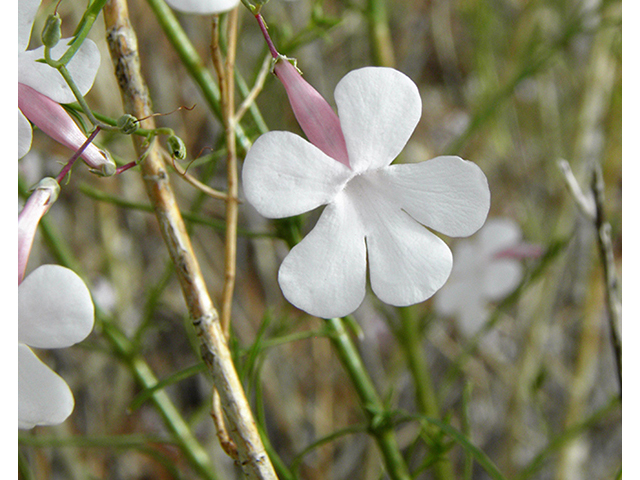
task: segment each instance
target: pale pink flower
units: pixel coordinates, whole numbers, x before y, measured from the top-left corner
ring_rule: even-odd
[[[483,225],[489,208],[490,194],[485,174],[475,164],[454,156],[443,156],[421,163],[391,165],[407,143],[421,116],[422,106],[417,86],[406,76],[393,68],[369,67],[349,72],[334,89],[338,116],[300,75],[280,58],[274,69],[287,90],[298,121],[312,143],[290,132],[273,131],[260,136],[246,155],[242,175],[246,199],[266,218],[280,218],[298,215],[326,205],[315,227],[285,258],[280,268],[278,280],[285,297],[295,306],[313,315],[326,318],[344,316],[353,312],[364,300],[368,268],[372,291],[385,303],[403,307],[423,301],[431,296],[444,284],[452,268],[451,250],[429,228],[454,237],[471,235]]]
[[[18,7],[18,130],[19,136],[18,157],[22,158],[31,148],[32,136],[31,122],[52,138],[74,151],[79,150],[87,138],[60,104],[75,102],[76,98],[64,79],[56,69],[38,61],[44,58],[44,46],[31,50],[27,50],[35,16],[40,4],[40,0],[20,0]],[[75,83],[82,95],[86,94],[92,86],[100,64],[100,56],[98,48],[93,41],[86,39],[67,67]],[[89,144],[80,156],[90,167],[107,175],[115,174],[115,164],[111,158],[93,144]],[[61,39],[51,51],[53,58],[58,58],[66,51],[68,42],[72,39]]]
[[[41,361],[30,348],[61,348],[70,346],[84,339],[92,331],[94,320],[94,308],[89,291],[79,276],[69,269],[55,265],[40,266],[23,279],[35,232],[40,220],[57,197],[59,186],[54,179],[47,178],[42,181],[29,198],[18,218],[18,286],[19,303],[18,308],[19,412],[18,427],[24,429],[31,428],[36,425],[49,425],[58,424],[65,420],[73,410],[74,402],[73,396],[66,382]]]
[[[539,257],[542,252],[541,247],[523,242],[520,228],[513,220],[506,218],[494,218],[488,220],[483,228],[473,238],[461,240],[454,246],[454,263],[451,277],[434,298],[434,306],[438,314],[455,318],[460,331],[465,336],[470,337],[477,333],[488,319],[490,314],[489,304],[503,299],[515,290],[522,280],[523,272],[522,259]]]
[[[184,13],[199,14],[203,15],[223,13],[237,7],[241,0],[166,0],[166,2],[171,8]]]

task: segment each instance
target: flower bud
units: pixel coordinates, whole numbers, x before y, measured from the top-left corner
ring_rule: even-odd
[[[139,123],[138,119],[132,115],[128,114],[125,114],[118,118],[117,123],[117,128],[123,133],[128,135],[134,133],[138,129]]]
[[[82,148],[87,139],[78,126],[62,106],[29,86],[18,83],[18,105],[21,112],[37,127],[50,137],[73,151],[77,151]],[[106,173],[110,171],[115,172],[115,164],[113,160],[91,142],[83,150],[80,156],[87,165],[92,169]]]
[[[114,175],[117,170],[116,165],[112,158],[110,153],[105,150],[98,150],[107,160],[107,162],[102,164],[99,168],[89,168],[90,172],[103,177],[109,177]]]
[[[182,139],[175,135],[170,135],[167,140],[167,146],[170,153],[173,158],[180,160],[186,159],[186,147]]]
[[[46,21],[43,29],[41,38],[43,43],[46,47],[51,48],[55,47],[59,41],[61,37],[61,17],[56,13],[49,15]]]
[[[57,198],[59,193],[60,187],[57,181],[52,178],[48,177],[41,180],[32,193],[18,217],[18,284],[21,283],[25,273],[27,263],[37,228],[40,220]]]
[[[303,79],[297,67],[293,65],[289,59],[280,55],[275,61],[274,72],[282,83],[287,93],[292,109],[299,124],[309,141],[329,156],[349,167],[349,162],[346,144],[338,116],[325,99],[307,82]]]

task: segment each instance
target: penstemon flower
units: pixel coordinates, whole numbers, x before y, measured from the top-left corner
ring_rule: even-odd
[[[240,2],[240,0],[166,0],[166,3],[172,8],[178,11],[185,13],[200,14],[204,15],[209,14],[216,14],[228,11],[236,7]]]
[[[442,156],[422,163],[390,165],[407,143],[421,116],[422,106],[418,88],[407,76],[391,68],[369,67],[349,72],[335,88],[337,115],[289,62],[280,58],[276,61],[275,73],[285,86],[297,119],[310,142],[290,132],[271,131],[259,137],[247,154],[242,174],[246,199],[266,218],[281,218],[301,214],[326,205],[315,227],[287,256],[280,267],[278,279],[284,295],[292,304],[313,315],[326,318],[344,316],[353,312],[363,301],[366,289],[367,264],[372,291],[386,304],[405,306],[423,301],[433,295],[446,281],[452,268],[452,255],[446,244],[429,229],[454,237],[471,235],[483,225],[489,208],[490,194],[485,174],[475,164],[454,156]]]
[[[18,7],[18,128],[19,137],[18,157],[22,158],[31,149],[32,133],[31,122],[45,133],[58,142],[74,151],[78,150],[87,139],[72,119],[60,104],[74,102],[76,98],[64,79],[56,69],[38,61],[44,57],[44,47],[31,50],[27,50],[36,13],[40,5],[40,0],[20,0]],[[93,41],[86,39],[67,67],[81,94],[85,95],[90,89],[97,73],[100,62],[99,50]],[[93,144],[89,144],[80,156],[90,167],[107,175],[115,174],[115,164],[111,158]],[[53,57],[59,57],[65,52],[69,39],[62,39],[51,51]]]
[[[462,240],[454,246],[455,261],[450,279],[434,298],[434,308],[442,315],[454,317],[462,334],[469,337],[478,332],[489,317],[488,304],[502,299],[515,290],[524,275],[520,259],[538,257],[542,252],[539,246],[522,242],[520,229],[515,222],[507,218],[497,218],[489,220],[473,239]]]
[[[55,265],[43,265],[34,270],[23,280],[24,272],[37,226],[41,218],[55,200],[59,188],[55,179],[45,179],[38,186],[19,215],[18,226],[19,309],[18,313],[19,407],[18,427],[25,430],[36,425],[52,425],[62,423],[73,411],[74,399],[67,383],[39,359],[30,348],[61,348],[70,346],[84,339],[92,331],[94,320],[94,308],[89,291],[79,276],[69,269]]]

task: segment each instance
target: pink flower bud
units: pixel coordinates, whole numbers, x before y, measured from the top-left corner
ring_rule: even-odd
[[[74,151],[78,151],[88,138],[83,134],[77,125],[61,105],[27,85],[18,83],[18,98],[19,108],[28,119],[45,133],[56,141]],[[115,163],[93,144],[89,144],[80,155],[87,165],[93,169],[103,172],[107,175],[115,172]]]
[[[38,225],[40,220],[57,198],[60,188],[58,182],[52,178],[44,178],[38,185],[27,201],[24,207],[18,216],[18,285],[23,280],[30,252]]]
[[[338,116],[324,98],[308,83],[302,77],[297,68],[284,57],[280,56],[276,61],[274,69],[276,75],[283,84],[288,96],[292,109],[299,124],[310,142],[327,155],[347,166],[350,167],[346,145]]]

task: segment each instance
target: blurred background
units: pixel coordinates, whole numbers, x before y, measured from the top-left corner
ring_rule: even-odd
[[[557,162],[566,159],[583,191],[589,193],[595,164],[601,167],[604,184],[604,218],[610,225],[616,273],[621,283],[622,264],[621,145],[622,79],[622,2],[605,0],[388,0],[352,1],[271,0],[261,10],[279,52],[297,59],[305,78],[332,104],[335,85],[349,70],[370,65],[394,66],[418,84],[423,103],[423,117],[398,162],[418,162],[451,153],[477,163],[487,175],[493,198],[489,218],[508,218],[520,227],[523,241],[542,247],[542,256],[522,260],[523,277],[517,288],[488,304],[489,321],[478,336],[467,336],[454,316],[436,312],[434,298],[408,309],[390,308],[370,294],[355,315],[354,338],[379,394],[390,411],[417,413],[416,385],[424,380],[432,387],[439,417],[487,455],[506,479],[609,479],[621,477],[621,394],[607,308],[604,275],[594,224],[578,208]],[[45,263],[66,263],[86,277],[98,311],[95,331],[83,343],[64,350],[37,353],[70,384],[77,403],[73,415],[61,426],[36,428],[19,434],[20,479],[89,479],[240,478],[240,472],[220,448],[210,415],[211,383],[202,364],[179,285],[137,168],[111,178],[98,178],[79,164],[40,228],[27,271]],[[287,472],[299,479],[387,479],[376,445],[366,430],[360,403],[319,321],[297,310],[284,300],[277,283],[277,270],[288,249],[275,226],[244,202],[240,206],[237,276],[233,307],[231,348],[256,417]],[[185,141],[188,156],[178,167],[216,190],[226,190],[226,155],[222,125],[164,33],[147,1],[129,1],[131,21],[137,35],[142,66],[151,94],[158,125],[171,128]],[[250,141],[268,129],[300,132],[281,84],[264,67],[268,51],[254,18],[241,3],[239,10],[236,104],[264,77],[255,105],[240,123]],[[212,297],[219,306],[224,276],[225,202],[208,197],[175,172],[172,181]],[[448,458],[456,478],[484,479],[492,476],[470,457],[468,444],[434,430],[429,436],[413,421],[395,425],[398,442],[416,479],[443,478],[433,464],[441,456]],[[101,70],[86,100],[95,112],[116,119],[124,112],[100,17],[90,35],[102,51]],[[23,191],[47,175],[55,176],[71,153],[38,131],[31,152],[19,163],[19,182]],[[176,444],[171,426],[145,389],[163,379],[163,392],[213,466],[207,474]],[[175,14],[214,79],[210,50],[212,26],[211,17]],[[96,142],[122,165],[137,159],[129,137],[103,131]],[[59,6],[64,35],[70,35],[84,13],[85,0],[64,0]],[[410,323],[428,379],[416,377],[405,326]],[[44,1],[35,25],[36,33],[57,2]],[[318,211],[298,220],[306,232],[313,226]],[[459,240],[444,238],[454,250]]]

